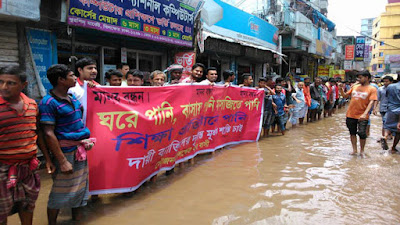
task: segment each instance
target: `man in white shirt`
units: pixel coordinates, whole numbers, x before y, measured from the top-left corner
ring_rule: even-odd
[[[123,77],[122,76],[122,81],[121,86],[126,86],[124,87],[128,86],[127,82],[127,79],[126,75],[130,69],[129,65],[125,63],[121,63],[117,65],[117,70],[122,73]]]
[[[81,59],[76,62],[76,68],[78,77],[76,82],[75,87],[70,88],[68,91],[69,94],[73,94],[81,104],[83,106],[84,110],[84,121],[86,121],[86,114],[87,104],[86,99],[83,98],[85,93],[84,86],[85,82],[90,86],[95,86],[100,84],[95,81],[95,80],[97,76],[97,64],[95,60],[91,58],[86,57]]]
[[[200,84],[205,84],[209,85],[211,84],[215,84],[216,80],[218,79],[218,75],[217,70],[215,67],[210,67],[207,69],[207,73],[206,77],[207,79],[200,82]]]

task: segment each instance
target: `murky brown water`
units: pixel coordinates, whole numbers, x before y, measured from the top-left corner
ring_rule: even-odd
[[[211,224],[215,225],[230,224],[250,224],[254,225],[273,224],[398,224],[400,220],[400,164],[400,155],[391,155],[383,152],[376,141],[380,134],[380,118],[374,117],[366,149],[367,157],[363,158],[348,155],[351,150],[347,129],[344,120],[344,111],[331,118],[291,130],[283,137],[279,135],[264,139],[257,143],[246,144],[218,151],[215,155],[204,155],[196,158],[196,165],[188,165],[167,177],[163,175],[159,176],[157,182],[143,186],[133,197],[125,197],[119,194],[113,195],[102,195],[100,202],[89,204],[85,211],[85,218],[81,224],[109,225],[126,224],[172,224]],[[46,203],[52,180],[46,175],[42,175],[42,189],[34,216],[34,224],[47,224],[46,215]],[[64,209],[59,217],[60,224],[75,224],[70,221],[70,213]],[[9,224],[19,224],[17,215],[9,218]]]

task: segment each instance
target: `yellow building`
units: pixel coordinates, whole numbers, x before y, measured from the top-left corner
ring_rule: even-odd
[[[373,74],[381,74],[395,72],[398,70],[400,70],[400,3],[389,3],[386,7],[386,11],[374,20],[373,25],[373,29],[372,36],[375,40],[372,41],[372,59],[370,65],[370,69]],[[399,62],[397,64],[397,59],[399,59]]]

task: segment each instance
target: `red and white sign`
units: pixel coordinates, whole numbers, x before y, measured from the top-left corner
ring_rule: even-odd
[[[179,65],[183,66],[184,70],[183,68],[182,78],[180,79],[184,79],[189,76],[190,76],[192,68],[192,67],[195,63],[195,59],[196,55],[195,52],[191,51],[189,52],[180,52],[176,53],[174,58],[175,60],[175,64],[179,64]]]
[[[355,46],[353,45],[346,45],[345,48],[345,60],[354,60],[354,50]]]

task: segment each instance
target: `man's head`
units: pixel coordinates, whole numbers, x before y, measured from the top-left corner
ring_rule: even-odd
[[[105,74],[107,80],[111,87],[112,86],[121,86],[122,80],[123,75],[122,74],[119,70],[112,70],[112,69],[108,71]]]
[[[301,90],[302,90],[304,86],[304,82],[298,82],[297,87]]]
[[[322,79],[320,77],[316,77],[314,81],[316,87],[317,86],[318,86],[322,84]]]
[[[153,71],[150,75],[150,80],[151,86],[163,86],[165,82],[166,76],[164,72],[163,74],[163,72],[159,70],[157,70]]]
[[[368,70],[364,70],[366,71],[362,71],[358,73],[357,74],[357,78],[358,78],[361,85],[364,85],[369,84],[370,78],[371,80],[371,75]]]
[[[306,86],[310,86],[310,78],[309,77],[305,77],[304,80],[305,87]]]
[[[336,85],[336,79],[334,78],[329,78],[329,81],[330,85]]]
[[[271,76],[267,76],[266,79],[266,85],[271,88],[274,88],[275,82],[274,84],[273,77]]]
[[[276,94],[280,94],[281,93],[283,88],[281,84],[276,84],[275,90],[276,92]]]
[[[267,83],[266,78],[262,77],[260,77],[258,81],[258,87],[261,88],[265,88]]]
[[[244,73],[243,76],[243,85],[247,87],[252,87],[253,85],[253,76],[252,78],[251,74],[247,73]]]
[[[207,69],[207,73],[206,78],[211,82],[216,82],[218,78],[217,69],[214,67],[210,67]]]
[[[225,82],[233,82],[235,78],[235,73],[231,70],[224,70],[223,73],[223,78]]]
[[[384,84],[385,88],[386,87],[392,83],[393,83],[394,80],[392,76],[386,76],[382,78],[382,80]]]
[[[196,81],[200,81],[202,79],[203,73],[205,69],[205,66],[203,64],[199,63],[195,63],[192,67],[192,73],[191,75],[192,79]]]
[[[7,66],[5,67],[0,67],[0,96],[1,96],[7,101],[9,100],[18,99],[22,90],[26,87],[27,83],[27,78],[25,74],[20,71],[19,67],[15,66]]]
[[[77,78],[73,72],[71,71],[69,67],[63,64],[55,64],[50,67],[47,71],[47,77],[50,82],[54,88],[60,87],[68,89],[75,86],[75,85]]]
[[[130,69],[130,68],[128,64],[124,63],[121,63],[117,65],[117,69],[125,78],[127,73]]]
[[[172,64],[168,69],[169,73],[170,71],[171,80],[171,84],[174,84],[179,83],[180,78],[181,80],[183,69],[184,69],[183,66],[182,66],[178,64]]]
[[[126,78],[127,80],[127,85],[130,86],[142,86],[144,82],[144,77],[143,72],[140,71],[136,69],[128,71]]]
[[[275,81],[276,85],[280,84],[283,88],[284,87],[286,86],[286,80],[285,79],[281,77],[277,77]]]
[[[76,66],[78,74],[77,74],[79,77],[81,81],[88,80],[86,81],[91,81],[96,79],[97,75],[97,65],[95,60],[91,58],[86,57],[81,59],[76,62]]]

